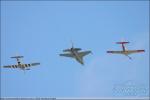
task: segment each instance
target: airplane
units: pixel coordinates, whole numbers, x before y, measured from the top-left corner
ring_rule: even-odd
[[[86,51],[78,52],[82,50],[81,48],[74,48],[73,44],[72,43],[72,47],[68,49],[63,50],[63,52],[67,52],[69,53],[59,54],[60,56],[69,57],[76,59],[76,61],[77,61],[82,65],[84,65],[83,57],[89,54],[89,53],[93,53],[90,51]]]
[[[30,67],[33,66],[40,65],[40,63],[31,63],[25,64],[21,63],[20,58],[23,58],[23,56],[14,56],[9,58],[13,58],[17,60],[17,64],[16,65],[12,65],[2,66],[5,68],[20,68],[22,70],[30,70],[29,66]]]
[[[128,57],[129,54],[138,53],[145,52],[145,50],[127,50],[124,45],[125,44],[131,43],[129,42],[116,42],[116,44],[121,44],[122,45],[122,49],[124,50],[120,51],[107,51],[107,53],[118,54],[122,54],[126,56],[130,59],[132,59],[129,55]]]

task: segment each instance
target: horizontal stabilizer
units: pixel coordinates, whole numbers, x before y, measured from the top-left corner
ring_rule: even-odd
[[[70,52],[72,50],[70,49],[67,49],[63,50],[63,52]]]
[[[12,56],[14,57],[10,57],[13,58],[23,58],[25,56]]]
[[[72,48],[76,51],[79,51],[83,49],[80,48]]]
[[[116,44],[126,44],[130,42],[128,42],[116,42]]]
[[[70,52],[71,50],[72,49],[75,51],[79,51],[83,49],[79,48],[71,48],[71,49],[66,49],[62,51],[65,52]]]

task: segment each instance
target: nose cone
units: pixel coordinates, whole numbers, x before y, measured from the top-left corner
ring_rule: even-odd
[[[83,59],[79,57],[76,57],[76,59],[80,64],[84,65]]]
[[[83,61],[80,61],[80,64],[83,65],[84,65]]]
[[[85,65],[83,64],[85,63],[81,62],[80,61],[81,65]]]
[[[78,59],[75,59],[82,65],[84,65],[84,62],[82,60]]]

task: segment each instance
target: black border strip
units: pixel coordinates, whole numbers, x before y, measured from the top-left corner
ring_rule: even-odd
[[[91,1],[89,2],[98,1],[121,1],[119,2],[126,1],[142,1],[140,2],[145,1],[150,1],[150,0],[0,0],[1,1]]]

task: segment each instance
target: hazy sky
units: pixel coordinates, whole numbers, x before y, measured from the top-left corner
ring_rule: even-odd
[[[16,60],[9,57],[16,55],[16,53],[24,56],[23,63],[40,62],[42,65],[33,67],[25,73],[21,70],[17,69],[7,69],[1,68],[1,96],[4,97],[94,97],[98,98],[105,97],[148,97],[149,71],[149,1],[121,1],[123,2],[115,1],[64,1],[27,1],[29,2],[21,1],[2,1],[1,4],[1,66],[5,65],[16,64]],[[69,41],[73,41],[75,47],[81,48],[84,50],[90,50],[94,53],[86,56],[84,59],[84,67],[73,59],[62,57],[59,56],[63,49],[70,48],[72,43]],[[126,45],[128,49],[145,49],[145,53],[130,55],[133,60],[129,60],[126,56],[120,55],[114,55],[105,53],[108,50],[122,50],[121,46],[114,43],[123,40],[130,41],[130,44]],[[136,88],[136,95],[135,93]]]

